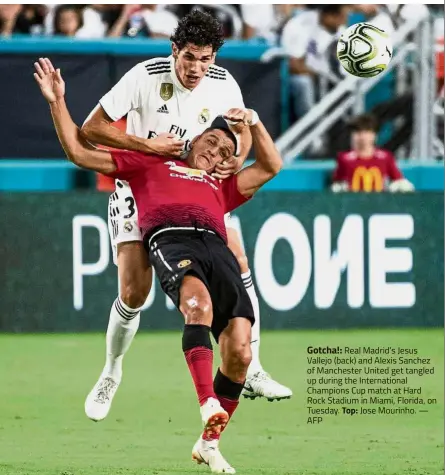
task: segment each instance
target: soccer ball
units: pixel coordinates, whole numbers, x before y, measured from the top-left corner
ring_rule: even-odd
[[[392,45],[389,37],[386,32],[368,23],[357,23],[346,29],[339,39],[337,45],[337,56],[343,68],[349,73],[355,76],[365,78],[376,76],[386,69],[392,57]]]

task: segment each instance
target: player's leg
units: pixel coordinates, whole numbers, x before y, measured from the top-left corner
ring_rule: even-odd
[[[182,343],[182,347],[196,390],[204,426],[204,438],[209,439],[214,435],[218,435],[228,422],[228,415],[221,406],[215,394],[213,382],[213,351],[210,334],[213,317],[212,301],[208,289],[201,279],[191,273],[183,278],[179,293],[179,308],[184,317],[185,321]]]
[[[251,321],[246,318],[232,318],[219,337],[218,341],[221,355],[221,363],[214,380],[214,390],[222,406],[231,418],[239,404],[239,399],[244,386],[249,365],[251,361],[251,350],[250,346],[251,332]],[[211,438],[200,437],[193,448],[191,457],[199,463],[207,463],[215,473],[235,473],[235,469],[227,462],[220,452],[219,443],[220,434],[214,434]]]
[[[152,272],[146,252],[141,241],[140,231],[137,224],[137,210],[130,188],[117,181],[116,192],[110,196],[108,222],[113,251],[113,259],[118,268],[120,291],[110,310],[109,321],[106,337],[106,363],[98,380],[89,394],[85,402],[85,412],[90,419],[97,421],[104,419],[110,410],[112,400],[122,379],[122,360],[129,348],[138,329],[140,320],[140,309],[144,303],[150,290],[152,281]]]
[[[253,373],[263,370],[260,360],[259,352],[260,344],[260,319],[259,304],[248,263],[248,260],[243,249],[237,232],[231,225],[230,215],[226,215],[225,219],[228,241],[228,245],[238,262],[240,267],[242,280],[250,298],[254,311],[255,319],[255,323],[252,328],[252,339],[251,343],[252,357],[251,367],[249,371]]]
[[[292,391],[288,388],[272,379],[268,373],[264,371],[260,361],[260,315],[259,304],[248,263],[248,260],[243,249],[236,230],[230,225],[230,219],[226,218],[226,222],[228,241],[228,245],[238,262],[241,270],[241,276],[245,287],[250,299],[254,311],[255,321],[251,333],[251,343],[252,361],[249,367],[247,376],[246,385],[243,393],[245,397],[252,399],[259,397],[265,397],[269,400],[278,400],[292,397]]]
[[[111,308],[106,336],[106,363],[98,380],[85,401],[85,411],[88,417],[96,422],[105,418],[110,410],[112,401],[121,381],[123,359],[131,344],[138,329],[140,321],[140,309],[144,303],[151,288],[152,278],[152,271],[148,261],[148,257],[141,242],[127,242],[118,244],[117,256],[120,291]]]
[[[123,357],[129,348],[138,329],[140,321],[140,309],[145,302],[151,289],[152,281],[152,269],[142,242],[138,241],[118,243],[117,248],[118,276],[119,276],[120,288],[119,294],[112,306],[106,338],[107,356],[104,372],[119,381],[122,376],[122,363]]]
[[[212,300],[207,285],[207,278],[203,268],[209,266],[206,249],[204,248],[200,233],[167,234],[146,244],[150,254],[150,260],[155,270],[163,290],[172,300],[183,315],[185,322],[182,341],[182,349],[194,383],[200,407],[201,416],[206,436],[220,431],[228,421],[228,415],[221,406],[214,392],[213,385],[213,350],[210,337],[213,314]]]

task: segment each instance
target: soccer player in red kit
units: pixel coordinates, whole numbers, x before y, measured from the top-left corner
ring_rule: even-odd
[[[49,103],[55,127],[60,141],[69,159],[78,166],[112,176],[129,182],[139,210],[139,221],[145,249],[160,281],[163,290],[172,300],[185,318],[182,347],[197,393],[204,430],[192,450],[192,459],[208,465],[213,473],[236,473],[219,451],[219,437],[237,407],[251,360],[251,327],[255,320],[253,307],[242,279],[237,259],[228,247],[224,215],[244,203],[264,184],[275,176],[281,168],[282,161],[270,136],[254,111],[246,109],[230,109],[224,118],[250,127],[256,159],[253,164],[223,181],[218,180],[211,176],[217,164],[234,155],[237,144],[236,137],[227,127],[210,127],[192,141],[190,153],[184,163],[161,156],[131,151],[108,151],[95,149],[83,139],[78,128],[72,120],[64,100],[65,87],[59,70],[55,71],[48,59],[42,59],[36,66],[35,78],[43,95]],[[220,346],[221,365],[213,379],[213,354],[210,332]]]
[[[337,191],[370,192],[380,192],[386,189],[394,192],[399,191],[404,192],[413,191],[413,185],[405,179],[397,165],[394,157],[391,152],[376,147],[375,143],[378,127],[377,120],[373,116],[367,115],[358,116],[351,124],[352,134],[352,151],[338,153],[337,166],[334,172],[332,190]]]

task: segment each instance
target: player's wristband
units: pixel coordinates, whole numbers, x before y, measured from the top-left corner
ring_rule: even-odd
[[[252,118],[248,123],[249,126],[253,126],[257,124],[259,122],[259,118],[258,114],[255,110],[251,109],[252,113]]]

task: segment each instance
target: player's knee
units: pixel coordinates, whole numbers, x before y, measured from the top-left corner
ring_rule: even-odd
[[[212,320],[212,306],[211,299],[207,296],[200,296],[192,295],[192,296],[183,298],[180,307],[181,312],[184,316],[186,324],[210,325]]]
[[[244,342],[240,342],[231,347],[228,355],[229,359],[229,364],[232,372],[242,375],[246,373],[252,359],[252,355],[250,346],[250,342],[246,339]]]
[[[131,285],[123,286],[121,289],[120,295],[122,300],[128,307],[133,308],[139,308],[143,306],[148,296],[149,292],[149,288],[141,285],[135,285]]]

